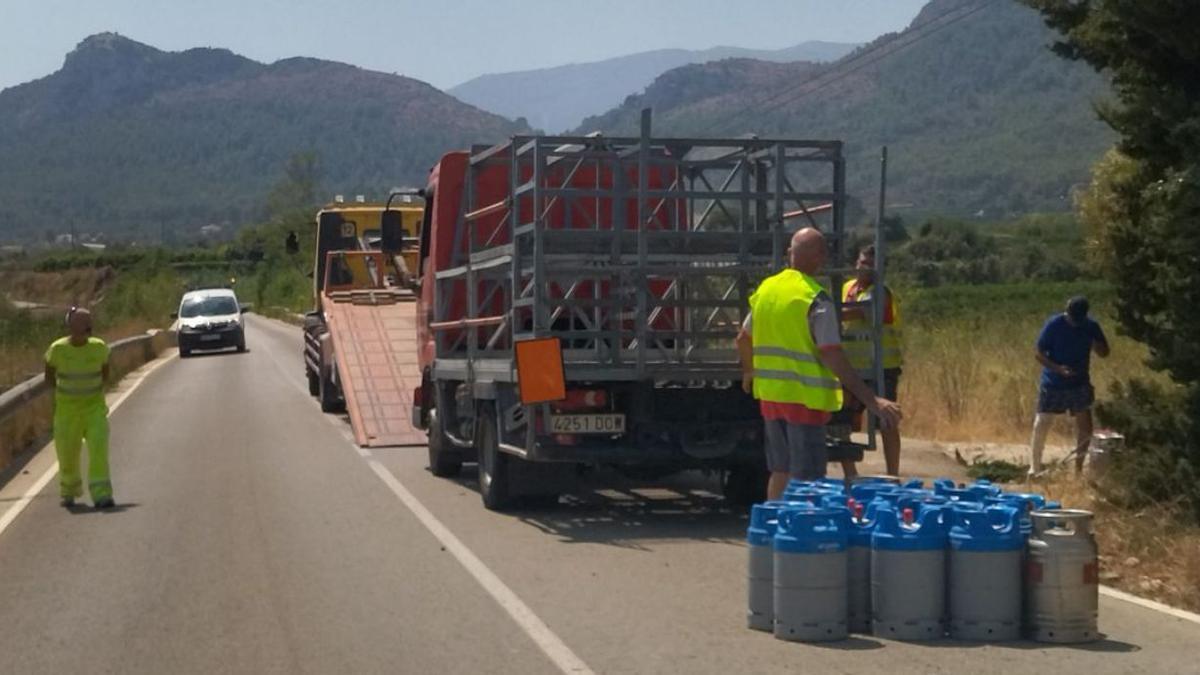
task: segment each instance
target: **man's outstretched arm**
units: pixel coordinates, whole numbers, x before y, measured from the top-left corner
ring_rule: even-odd
[[[818,349],[818,355],[822,363],[836,375],[842,386],[854,396],[873,414],[877,416],[884,429],[897,427],[902,416],[900,406],[894,402],[877,396],[852,367],[840,346],[829,346]]]

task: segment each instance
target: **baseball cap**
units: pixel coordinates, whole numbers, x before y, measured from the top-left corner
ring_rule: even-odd
[[[1088,300],[1083,296],[1075,296],[1068,301],[1067,306],[1067,313],[1073,320],[1082,321],[1087,317],[1090,307]]]

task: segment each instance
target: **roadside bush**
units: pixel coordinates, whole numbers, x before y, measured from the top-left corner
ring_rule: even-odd
[[[137,265],[118,274],[112,288],[96,308],[97,327],[102,330],[114,326],[131,323],[145,324],[149,326],[164,326],[170,323],[169,315],[178,305],[181,294],[185,287],[184,280],[163,260],[161,255],[149,256]]]
[[[1193,402],[1200,400],[1196,386],[1180,387],[1137,379],[1114,383],[1110,399],[1099,404],[1096,410],[1100,423],[1121,430],[1126,440],[1126,450],[1115,459],[1113,469],[1107,477],[1106,487],[1112,498],[1134,509],[1156,504],[1176,505],[1186,510],[1195,519],[1200,520],[1200,432],[1196,425],[1200,415]]]
[[[246,284],[257,307],[263,310],[270,308],[280,308],[293,312],[307,312],[312,306],[312,282],[305,269],[300,268],[298,262],[271,257],[258,267]]]

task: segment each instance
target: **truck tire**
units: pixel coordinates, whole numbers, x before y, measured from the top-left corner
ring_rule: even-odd
[[[317,374],[306,368],[306,376],[309,395],[315,397],[319,396],[320,392],[320,380]]]
[[[476,422],[476,446],[479,457],[478,466],[480,495],[485,507],[490,510],[502,510],[511,504],[511,492],[510,459],[507,454],[500,451],[496,428],[496,416],[489,403],[484,403]]]
[[[344,411],[344,403],[338,394],[337,389],[328,375],[323,375],[319,377],[319,387],[318,396],[322,412],[329,413],[336,413]]]
[[[457,476],[461,471],[463,460],[462,453],[452,446],[444,434],[441,420],[436,408],[429,411],[428,431],[428,466],[431,473],[438,477],[448,477]]]
[[[731,467],[724,472],[722,485],[724,497],[730,504],[738,506],[748,506],[765,500],[768,474],[764,466],[757,464],[740,464]]]

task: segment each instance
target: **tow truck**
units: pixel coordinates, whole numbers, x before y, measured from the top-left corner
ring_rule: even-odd
[[[409,417],[412,392],[421,375],[417,367],[414,280],[411,272],[416,264],[423,208],[418,192],[395,192],[383,203],[335,201],[321,209],[316,216],[316,251],[313,263],[314,309],[305,315],[302,355],[309,393],[318,399],[323,412],[347,412],[357,444],[365,447],[424,444],[424,433],[413,428]]]

